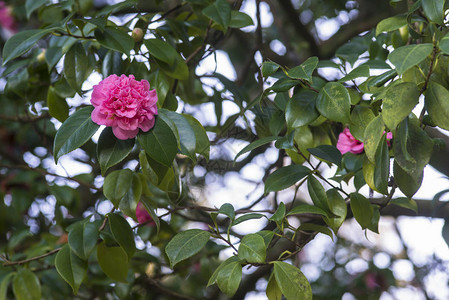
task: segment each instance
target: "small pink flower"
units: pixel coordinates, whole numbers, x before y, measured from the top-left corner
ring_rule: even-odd
[[[11,9],[8,5],[7,7],[4,1],[0,1],[0,27],[5,29],[8,31],[12,34],[13,34],[17,32],[17,25],[14,18],[11,13]]]
[[[136,210],[136,217],[139,224],[140,224],[148,222],[148,225],[151,226],[155,226],[155,223],[150,215],[147,211],[144,206],[140,201],[137,205]]]
[[[138,134],[139,128],[145,132],[149,131],[154,125],[155,121],[155,115],[157,115],[157,97],[156,90],[150,90],[150,86],[147,80],[136,81],[134,75],[122,75],[119,77],[114,74],[109,76],[93,87],[91,102],[95,108],[92,113],[92,121],[98,124],[112,127],[114,135],[119,139],[124,140],[133,138]]]
[[[364,146],[362,142],[354,138],[350,132],[348,128],[345,128],[342,133],[340,133],[336,147],[343,154],[350,152],[354,154],[358,154],[364,151]]]

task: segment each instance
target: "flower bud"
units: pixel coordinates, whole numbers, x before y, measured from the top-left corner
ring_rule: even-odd
[[[36,58],[39,63],[41,63],[45,62],[45,57],[46,49],[42,49],[42,50],[37,56],[37,58]]]
[[[139,42],[142,41],[143,37],[144,34],[142,29],[137,27],[133,29],[132,34],[132,38],[133,38],[135,42]]]

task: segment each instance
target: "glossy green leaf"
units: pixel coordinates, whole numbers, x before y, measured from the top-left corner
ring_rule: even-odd
[[[233,205],[229,203],[226,203],[222,205],[218,211],[218,213],[224,214],[225,215],[229,217],[232,222],[235,218],[235,211]]]
[[[353,109],[351,113],[351,122],[349,126],[350,131],[353,136],[359,141],[363,141],[366,128],[370,121],[376,117],[370,107],[358,105],[356,105]]]
[[[278,207],[274,214],[268,219],[277,223],[281,223],[284,218],[286,214],[286,208],[284,203],[282,202],[281,202]]]
[[[60,275],[72,288],[76,295],[81,284],[86,276],[88,267],[87,260],[83,260],[73,253],[68,245],[64,245],[58,253],[55,258],[55,265],[56,269]],[[97,241],[95,238],[95,242]]]
[[[28,269],[22,269],[14,276],[13,283],[13,290],[15,299],[20,300],[41,300],[41,285],[38,278],[35,273],[34,273]]]
[[[266,61],[262,63],[262,65],[261,69],[263,77],[267,77],[272,75],[276,73],[276,72],[280,67],[277,63],[270,61]]]
[[[147,211],[150,215],[154,222],[156,226],[157,232],[159,232],[160,228],[160,221],[155,211],[155,209],[147,197],[141,197],[141,202]]]
[[[279,191],[287,188],[293,185],[300,180],[306,176],[310,173],[309,169],[303,166],[299,165],[291,165],[289,166],[285,166],[278,169],[272,173],[268,176],[265,182],[265,193],[275,191]]]
[[[213,284],[216,283],[219,272],[227,265],[234,262],[238,262],[239,260],[240,259],[236,256],[231,256],[219,265],[218,267],[211,276],[208,282],[207,287],[208,287]]]
[[[184,116],[187,120],[192,128],[195,134],[196,139],[196,143],[195,152],[202,155],[207,159],[205,160],[209,160],[210,148],[210,142],[208,137],[206,131],[199,121],[192,116],[188,115],[184,115]]]
[[[105,27],[103,31],[99,29],[95,30],[95,36],[99,43],[103,46],[109,49],[128,55],[134,46],[134,39],[126,32],[115,27]]]
[[[145,39],[144,43],[148,50],[151,56],[157,59],[159,64],[164,72],[169,76],[176,79],[182,80],[186,80],[189,76],[189,72],[188,67],[184,60],[176,50],[175,48],[168,43],[160,39]]]
[[[328,217],[328,213],[322,209],[314,205],[302,204],[297,206],[296,206],[287,213],[287,216],[291,215],[302,214],[316,214]]]
[[[342,156],[341,153],[335,146],[331,145],[319,145],[318,147],[312,148],[308,148],[307,151],[311,154],[318,158],[328,162],[333,163],[340,167],[341,165]]]
[[[368,88],[375,87],[380,87],[384,85],[390,80],[391,80],[397,76],[397,70],[395,69],[391,69],[377,76],[373,77],[372,78],[367,84],[368,86]]]
[[[129,260],[131,259],[136,250],[135,240],[134,239],[134,235],[130,225],[124,218],[119,215],[114,213],[109,213],[111,214],[107,214],[108,222],[109,222],[109,226],[114,237],[117,242],[123,249],[127,255]]]
[[[308,178],[307,183],[309,194],[315,206],[316,206],[327,212],[331,211],[330,210],[329,202],[324,188],[320,182],[312,175],[311,174]]]
[[[449,91],[444,87],[436,82],[430,81],[429,85],[425,93],[425,102],[427,110],[433,122],[439,127],[444,129],[449,130]]]
[[[412,67],[419,64],[421,62],[428,56],[432,53],[433,45],[429,43],[419,44],[409,45],[403,46],[396,49],[388,55],[388,58],[391,62],[396,68],[399,74],[403,74],[407,70]]]
[[[69,114],[69,108],[67,103],[66,100],[55,93],[54,87],[50,86],[48,90],[47,97],[47,105],[50,115],[58,120],[58,121],[63,122],[68,118]]]
[[[55,137],[53,150],[55,162],[63,155],[68,153],[84,145],[95,133],[100,126],[91,121],[91,114],[94,107],[86,107],[81,109],[80,109],[71,115],[61,126],[58,130]]]
[[[384,194],[387,194],[388,181],[389,177],[390,165],[389,149],[386,140],[386,135],[384,134],[379,143],[378,147],[376,151],[375,160],[375,164],[376,166],[374,172],[374,185],[376,186],[377,190]]]
[[[366,156],[364,160],[363,159],[363,164],[362,169],[363,177],[366,183],[372,190],[379,192],[380,191],[377,191],[377,187],[375,186],[374,181],[375,163],[371,162]]]
[[[393,169],[395,182],[399,188],[406,196],[410,198],[417,192],[420,187],[422,183],[423,177],[423,171],[419,172],[414,172],[408,173],[401,168],[395,160]]]
[[[141,198],[143,189],[142,182],[145,182],[146,180],[143,174],[139,173],[133,173],[132,183],[129,189],[121,200],[119,204],[119,209],[124,215],[129,216],[136,219],[135,213],[137,205]]]
[[[328,236],[333,240],[333,234],[331,230],[326,226],[310,223],[303,223],[296,229],[299,231],[313,232],[317,232],[322,233]]]
[[[202,13],[209,18],[221,26],[226,30],[228,27],[230,23],[231,19],[231,7],[229,3],[225,0],[216,0],[216,1],[204,9],[203,9]]]
[[[135,139],[131,139],[123,140],[117,139],[113,133],[111,127],[107,127],[102,131],[98,140],[97,149],[97,158],[100,165],[101,171],[103,176],[109,168],[115,165],[120,162],[127,157],[133,148],[135,143]]]
[[[72,252],[78,256],[82,260],[87,260],[94,249],[97,243],[99,235],[98,227],[94,223],[82,221],[76,223],[72,225],[68,235],[68,243]]]
[[[366,127],[363,142],[364,140],[364,148],[366,155],[371,162],[375,163],[375,156],[378,146],[383,134],[385,127],[381,115],[379,115],[372,120]]]
[[[265,262],[266,256],[266,251],[264,239],[260,235],[256,234],[248,234],[243,237],[239,246],[238,251],[238,257],[243,260],[245,260],[250,263],[261,263]]]
[[[314,56],[309,58],[304,62],[298,66],[293,68],[288,71],[288,75],[290,78],[297,79],[302,79],[307,81],[312,82],[312,74],[314,70],[315,70],[317,66],[319,61],[318,57]]]
[[[285,92],[289,90],[299,84],[299,81],[297,80],[286,78],[281,78],[273,84],[270,88],[273,91],[278,93],[281,92]]]
[[[377,36],[383,32],[390,32],[398,29],[406,25],[407,25],[407,19],[406,15],[399,15],[391,17],[382,20],[377,24],[376,31],[376,36]]]
[[[113,203],[116,208],[119,206],[120,201],[128,191],[131,186],[133,178],[132,170],[127,169],[119,170],[114,171],[107,175],[104,181],[103,190],[105,197]]]
[[[177,263],[190,257],[194,255],[200,251],[206,244],[210,237],[210,233],[206,231],[198,229],[191,229],[179,233],[173,237],[167,245],[165,251],[169,259],[170,263],[170,267],[173,268]]]
[[[449,54],[449,33],[448,33],[442,38],[441,39],[439,43],[439,47],[442,52],[447,55]]]
[[[104,241],[97,245],[97,254],[98,262],[103,272],[110,278],[115,281],[127,283],[128,265],[128,256],[121,246],[116,246],[108,247]]]
[[[245,13],[239,11],[233,10],[232,9],[231,15],[231,19],[229,23],[229,27],[234,28],[242,28],[248,26],[254,25],[254,23],[251,17]]]
[[[329,202],[330,210],[334,216],[324,217],[326,224],[336,233],[345,220],[347,215],[347,205],[344,199],[338,191],[337,189],[331,189],[327,191],[326,190],[326,194]]]
[[[370,73],[369,74],[370,69],[368,65],[362,65],[360,66],[355,68],[349,73],[345,76],[343,78],[339,79],[339,82],[344,82],[353,80],[357,78],[364,77],[369,77]]]
[[[301,271],[297,268],[287,263],[280,261],[273,261],[274,268],[273,272],[277,283],[282,293],[286,298],[288,300],[312,300],[312,292],[311,287],[307,279]]]
[[[128,0],[126,1],[117,3],[113,5],[108,5],[106,6],[101,10],[97,13],[97,16],[105,16],[118,12],[127,8],[133,7],[133,6],[137,5],[138,1],[136,0]]]
[[[263,214],[255,213],[249,213],[244,215],[243,215],[235,219],[232,223],[233,226],[237,225],[248,220],[257,219],[259,219],[265,216]]]
[[[3,57],[3,66],[9,61],[22,55],[35,46],[38,41],[47,35],[55,29],[53,28],[49,28],[47,29],[38,29],[28,30],[22,31],[14,35],[5,42],[2,53]]]
[[[282,300],[282,292],[279,287],[276,281],[274,274],[272,273],[269,279],[266,290],[266,295],[268,299],[269,300]]]
[[[373,208],[370,203],[369,200],[362,195],[358,193],[350,193],[350,204],[352,212],[355,218],[362,228],[363,229],[370,227],[372,218],[374,213]]]
[[[238,262],[230,262],[221,268],[217,275],[216,282],[221,291],[229,296],[234,295],[238,288],[240,284],[242,277],[242,265]]]
[[[237,154],[234,159],[234,161],[236,161],[238,157],[259,147],[275,141],[281,137],[275,136],[267,136],[269,137],[260,138],[246,146],[240,151]]]
[[[317,110],[325,117],[330,120],[345,123],[350,123],[350,111],[351,103],[350,96],[346,88],[342,84],[335,82],[329,82],[321,89],[317,98],[316,105]]]
[[[445,16],[445,12],[444,7],[446,1],[444,0],[422,0],[422,7],[427,18],[431,21],[437,24],[442,25],[443,25]]]
[[[418,211],[418,207],[416,201],[413,200],[405,197],[401,197],[399,198],[395,198],[390,201],[390,204],[396,205],[402,207],[409,209],[415,212],[416,214]]]
[[[274,232],[269,230],[263,230],[258,232],[255,234],[261,235],[264,240],[266,248],[267,247],[268,247],[272,240],[274,236]]]
[[[310,124],[318,118],[319,114],[316,108],[316,102],[317,94],[313,92],[307,92],[302,92],[294,95],[287,103],[285,111],[285,116],[288,128],[296,128]]]
[[[51,1],[47,0],[27,0],[25,4],[25,8],[27,17],[29,19],[32,13],[39,8],[44,6]]]
[[[150,131],[146,132],[140,132],[138,135],[138,140],[140,144],[147,154],[152,158],[158,162],[168,167],[170,167],[178,151],[177,146],[177,140],[170,127],[163,119],[158,117],[156,120],[155,125]]]
[[[420,92],[416,84],[408,82],[404,82],[394,86],[388,90],[383,101],[382,113],[382,117],[385,124],[390,130],[394,132],[396,130],[396,126],[410,114],[419,101]]]
[[[7,297],[8,287],[11,281],[12,277],[16,275],[16,273],[14,272],[12,272],[8,274],[4,276],[3,276],[0,282],[0,300],[7,300]]]
[[[66,54],[64,60],[64,66],[63,70],[65,78],[71,87],[81,95],[82,93],[81,89],[84,82],[89,74],[87,74],[89,67],[89,62],[88,57],[84,48],[82,44],[79,42],[72,46]]]

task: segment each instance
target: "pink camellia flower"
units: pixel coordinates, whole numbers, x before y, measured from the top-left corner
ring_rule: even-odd
[[[343,154],[350,152],[354,154],[358,154],[364,151],[364,143],[354,138],[350,132],[348,128],[345,128],[342,133],[340,133],[336,146],[339,151]],[[386,133],[387,144],[390,148],[391,144],[390,141],[393,137],[392,133],[390,132]]]
[[[150,215],[147,211],[144,206],[140,201],[137,205],[136,210],[136,217],[139,224],[140,224],[148,222],[148,225],[151,226],[155,226],[155,223]]]
[[[10,7],[6,5],[4,1],[0,1],[0,27],[6,30],[11,34],[13,34],[17,32],[17,25],[14,18],[11,13],[11,9]]]
[[[350,132],[348,128],[345,128],[342,133],[340,133],[336,146],[339,151],[343,154],[350,152],[354,154],[356,154],[360,153],[364,151],[364,146],[362,142],[354,138]]]
[[[119,77],[114,74],[109,76],[93,87],[91,102],[95,108],[92,113],[92,121],[98,124],[112,127],[114,135],[119,139],[124,140],[134,138],[140,129],[145,132],[149,131],[154,126],[155,120],[155,115],[157,115],[157,97],[156,90],[150,90],[150,86],[147,80],[136,81],[134,75],[122,75]]]

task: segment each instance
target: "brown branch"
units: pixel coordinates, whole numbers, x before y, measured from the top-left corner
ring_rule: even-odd
[[[52,255],[60,251],[61,249],[62,248],[58,248],[53,250],[52,250],[42,255],[41,255],[27,259],[18,261],[8,261],[8,260],[4,263],[3,264],[4,267],[9,266],[26,264],[26,263],[44,258]],[[4,256],[3,259],[5,259]]]

